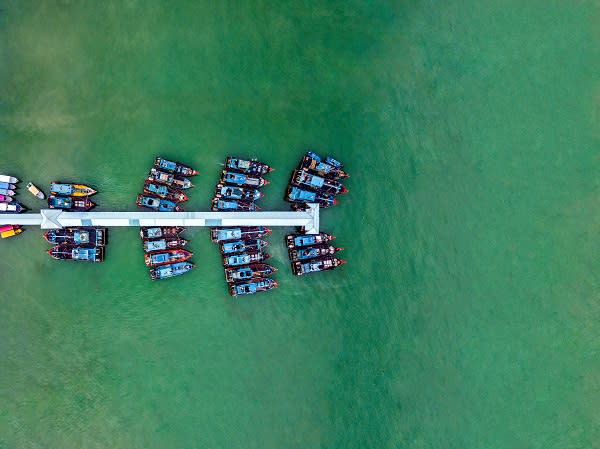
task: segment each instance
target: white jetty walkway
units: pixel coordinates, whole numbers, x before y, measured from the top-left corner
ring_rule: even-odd
[[[319,204],[309,204],[309,209],[305,211],[223,212],[69,212],[57,209],[43,209],[38,213],[0,214],[0,225],[24,225],[39,226],[43,229],[56,229],[67,227],[95,226],[100,227],[142,227],[165,226],[202,227],[219,227],[256,226],[277,227],[281,226],[290,227],[303,227],[305,232],[309,234],[319,233]]]

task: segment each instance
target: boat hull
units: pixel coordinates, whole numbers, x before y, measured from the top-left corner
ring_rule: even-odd
[[[264,278],[277,271],[277,269],[268,264],[259,263],[233,268],[224,268],[226,282],[233,283],[247,281],[253,279]]]
[[[272,231],[266,227],[258,226],[256,227],[243,227],[227,228],[223,227],[217,228],[211,228],[211,240],[216,243],[234,240],[247,239],[256,239],[261,238]]]
[[[314,245],[323,244],[335,239],[335,237],[329,234],[323,233],[313,235],[309,234],[291,234],[286,236],[286,244],[289,249],[300,248]]]
[[[228,170],[232,170],[247,174],[261,176],[266,174],[273,170],[268,165],[254,159],[250,160],[246,160],[228,156],[225,165]]]
[[[76,197],[85,197],[93,195],[98,192],[96,190],[86,185],[80,184],[64,183],[56,182],[52,182],[50,187],[51,195],[67,196]]]
[[[0,202],[2,202],[9,203],[13,201],[13,198],[11,196],[7,196],[0,194]]]
[[[7,175],[0,175],[0,182],[12,184],[15,184],[19,182],[19,179],[16,179],[18,178]]]
[[[247,240],[241,240],[221,243],[220,246],[221,254],[225,255],[228,254],[233,254],[245,252],[250,251],[258,251],[267,246],[268,242],[263,240],[257,239],[249,239]]]
[[[299,249],[293,249],[289,250],[289,254],[290,260],[294,262],[312,259],[321,257],[334,255],[337,251],[342,250],[331,245],[324,245],[317,245]]]
[[[0,237],[3,239],[12,237],[17,235],[23,232],[23,228],[22,230],[19,225],[7,225],[5,226],[1,226],[0,229]]]
[[[19,203],[13,202],[4,202],[0,203],[0,213],[7,213],[5,214],[14,213],[18,213],[22,212],[25,208],[21,205]]]
[[[223,267],[234,267],[256,263],[263,262],[271,257],[267,253],[259,252],[247,252],[239,254],[235,255],[230,255],[223,257]]]
[[[174,249],[179,249],[183,247],[187,244],[187,240],[181,238],[175,237],[170,238],[150,239],[144,239],[143,245],[145,253],[151,253],[156,251],[160,251]]]
[[[0,188],[0,194],[1,194],[5,196],[13,196],[15,195],[15,191],[11,189],[8,189]]]
[[[88,211],[94,207],[95,207],[95,203],[94,203],[86,197],[82,198],[77,198],[70,196],[64,196],[52,195],[48,197],[48,204],[49,208],[56,209],[70,210],[77,211]]]
[[[13,184],[12,183],[0,182],[0,189],[12,190],[16,189],[16,186]]]
[[[47,231],[44,235],[44,237],[49,243],[56,244],[80,245],[106,246],[108,232],[106,228],[93,228],[77,227],[75,228],[66,228]]]
[[[47,252],[53,258],[59,260],[69,260],[85,262],[102,262],[104,259],[104,247],[98,247],[91,245],[57,245]]]
[[[178,263],[165,265],[150,269],[150,276],[152,280],[157,280],[166,279],[182,275],[187,273],[191,271],[194,267],[194,265],[188,262],[182,262]]]
[[[186,229],[183,227],[142,227],[140,230],[140,235],[142,239],[150,239],[168,237],[176,237]]]
[[[184,262],[190,259],[193,255],[193,253],[189,251],[181,249],[176,250],[158,251],[146,254],[145,255],[145,264],[150,267],[154,267],[169,264]]]
[[[302,262],[298,261],[292,263],[292,269],[293,273],[297,276],[332,270],[344,264],[346,261],[330,256],[329,256]]]
[[[160,157],[156,157],[154,164],[156,168],[165,172],[176,174],[183,176],[194,176],[200,173],[198,171],[190,167],[179,162],[174,161],[170,161]]]
[[[229,292],[231,296],[245,296],[270,290],[278,287],[278,283],[274,280],[270,278],[265,278],[234,284],[230,284],[229,288]]]

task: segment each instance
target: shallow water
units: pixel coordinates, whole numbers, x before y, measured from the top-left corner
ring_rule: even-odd
[[[322,230],[335,234],[349,263],[337,271],[296,280],[288,270],[281,229],[270,237],[280,289],[235,302],[227,294],[217,251],[203,229],[187,231],[197,268],[180,279],[156,283],[149,281],[136,229],[111,230],[106,263],[96,266],[55,262],[43,253],[48,247],[36,228],[0,244],[0,448],[27,448],[429,448],[599,448],[597,379],[599,373],[598,204],[598,11],[594,2],[439,1],[401,2],[184,2],[162,5],[138,1],[64,2],[0,2],[0,169],[46,189],[52,179],[85,181],[98,187],[98,210],[131,210],[147,169],[157,154],[181,160],[200,168],[187,210],[206,210],[225,154],[260,157],[276,168],[261,204],[267,210],[288,208],[282,198],[288,176],[305,148],[323,149],[343,160],[352,176],[339,206],[322,213]],[[21,188],[19,199],[33,210],[41,205]]]

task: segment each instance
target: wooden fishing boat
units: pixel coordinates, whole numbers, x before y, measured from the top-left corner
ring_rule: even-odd
[[[321,244],[326,243],[336,238],[330,234],[322,233],[317,234],[291,234],[286,236],[286,243],[289,249],[298,248]]]
[[[235,200],[228,200],[217,198],[212,199],[212,211],[255,211],[260,209],[252,202],[246,202]]]
[[[300,165],[301,168],[305,168],[316,172],[318,175],[333,179],[346,178],[350,176],[342,169],[343,165],[336,160],[330,157],[328,157],[324,160],[319,156],[313,152],[308,152],[303,158]]]
[[[199,174],[199,172],[190,167],[180,163],[181,162],[176,162],[167,160],[157,156],[154,163],[155,167],[165,172],[177,174],[183,176],[193,176]]]
[[[221,254],[231,254],[240,253],[248,251],[258,251],[268,246],[268,242],[264,240],[256,239],[250,239],[246,240],[241,240],[228,242],[224,242],[220,244]]]
[[[248,252],[234,255],[230,255],[223,257],[223,263],[224,267],[232,267],[252,264],[262,262],[270,258],[269,254],[261,252]]]
[[[308,274],[324,271],[332,270],[346,263],[344,260],[336,258],[332,256],[328,256],[320,258],[311,260],[306,262],[302,262],[298,261],[292,263],[292,270],[294,274],[298,276]]]
[[[72,228],[53,229],[44,233],[44,238],[50,243],[57,244],[80,245],[84,245],[105,246],[107,239],[107,228],[102,228],[70,227]]]
[[[56,195],[78,197],[85,197],[93,195],[98,191],[86,185],[82,184],[61,183],[56,181],[52,182],[50,187],[51,195]]]
[[[249,176],[245,174],[228,171],[223,170],[221,175],[220,182],[223,183],[236,185],[240,186],[261,187],[270,183],[265,178]]]
[[[57,245],[47,252],[52,258],[59,260],[69,260],[91,262],[102,262],[104,259],[104,247],[98,247],[91,245],[71,246],[73,245]]]
[[[259,279],[251,281],[247,281],[242,283],[236,284],[231,284],[229,287],[229,291],[232,296],[244,296],[266,291],[273,289],[278,287],[278,283],[274,280],[270,278],[266,278],[264,279]]]
[[[211,240],[216,243],[233,240],[248,239],[255,239],[260,238],[270,233],[271,229],[261,226],[254,227],[236,227],[232,228],[220,227],[211,228]]]
[[[139,207],[151,209],[156,211],[165,212],[182,212],[183,208],[179,206],[174,202],[161,198],[155,196],[139,194],[137,197],[136,203]]]
[[[149,253],[145,254],[145,264],[150,267],[188,261],[193,255],[193,253],[189,251],[181,249],[176,249],[174,250],[169,250]]]
[[[323,244],[299,249],[293,249],[289,250],[289,256],[291,261],[301,261],[325,256],[334,255],[338,251],[342,250],[342,248],[337,248],[331,245]]]
[[[258,263],[239,267],[231,268],[225,268],[225,277],[227,282],[232,283],[246,281],[252,279],[267,277],[269,275],[277,271],[277,269],[270,265],[262,263]]]
[[[27,184],[27,187],[28,191],[38,198],[41,199],[45,199],[45,194],[32,183],[31,182]]]
[[[140,230],[140,235],[142,239],[148,239],[168,237],[177,237],[181,232],[185,231],[185,227],[142,227]]]
[[[229,170],[231,170],[252,175],[256,175],[261,176],[266,174],[273,170],[270,166],[259,161],[254,159],[248,160],[241,159],[229,156],[226,159],[225,167]]]
[[[188,178],[183,177],[179,177],[171,173],[164,172],[156,169],[155,167],[150,170],[149,176],[147,180],[151,182],[155,181],[175,188],[184,189],[188,189],[194,186]]]
[[[159,266],[155,268],[150,269],[150,275],[152,280],[165,279],[186,274],[194,268],[193,264],[189,262],[180,262],[178,263]]]
[[[176,202],[184,202],[189,199],[187,195],[177,189],[161,184],[149,182],[147,181],[144,185],[143,192],[152,195],[168,200]]]
[[[79,211],[87,211],[93,208],[96,205],[89,198],[85,197],[76,197],[68,196],[68,197],[52,195],[48,197],[48,206],[53,209],[59,209]]]
[[[325,208],[333,206],[337,204],[337,200],[335,199],[333,195],[324,194],[316,192],[301,189],[295,186],[290,186],[287,191],[286,200],[290,202],[303,203],[317,203],[321,207]]]
[[[172,249],[178,249],[184,247],[188,242],[187,240],[177,237],[167,237],[169,238],[149,239],[144,239],[143,244],[144,252],[148,253],[156,251],[160,251]]]
[[[345,186],[339,181],[318,176],[311,173],[306,169],[302,169],[300,170],[294,170],[292,177],[292,184],[302,188],[307,188],[323,194],[331,194],[335,195],[348,192]]]
[[[216,197],[228,199],[238,200],[242,201],[249,202],[255,201],[263,197],[263,193],[259,190],[246,187],[242,188],[242,187],[221,184],[217,184],[215,191]]]

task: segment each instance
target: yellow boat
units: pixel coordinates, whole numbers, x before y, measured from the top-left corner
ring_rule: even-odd
[[[4,226],[0,227],[0,237],[4,239],[4,238],[8,238],[19,234],[23,232],[23,230],[17,226],[7,225],[9,226]]]
[[[32,183],[31,182],[27,184],[27,187],[28,191],[38,198],[41,199],[45,199],[45,196],[43,192]]]
[[[86,185],[80,184],[59,183],[53,182],[51,185],[51,193],[54,195],[68,196],[77,197],[83,197],[92,195],[98,192],[96,190]]]

